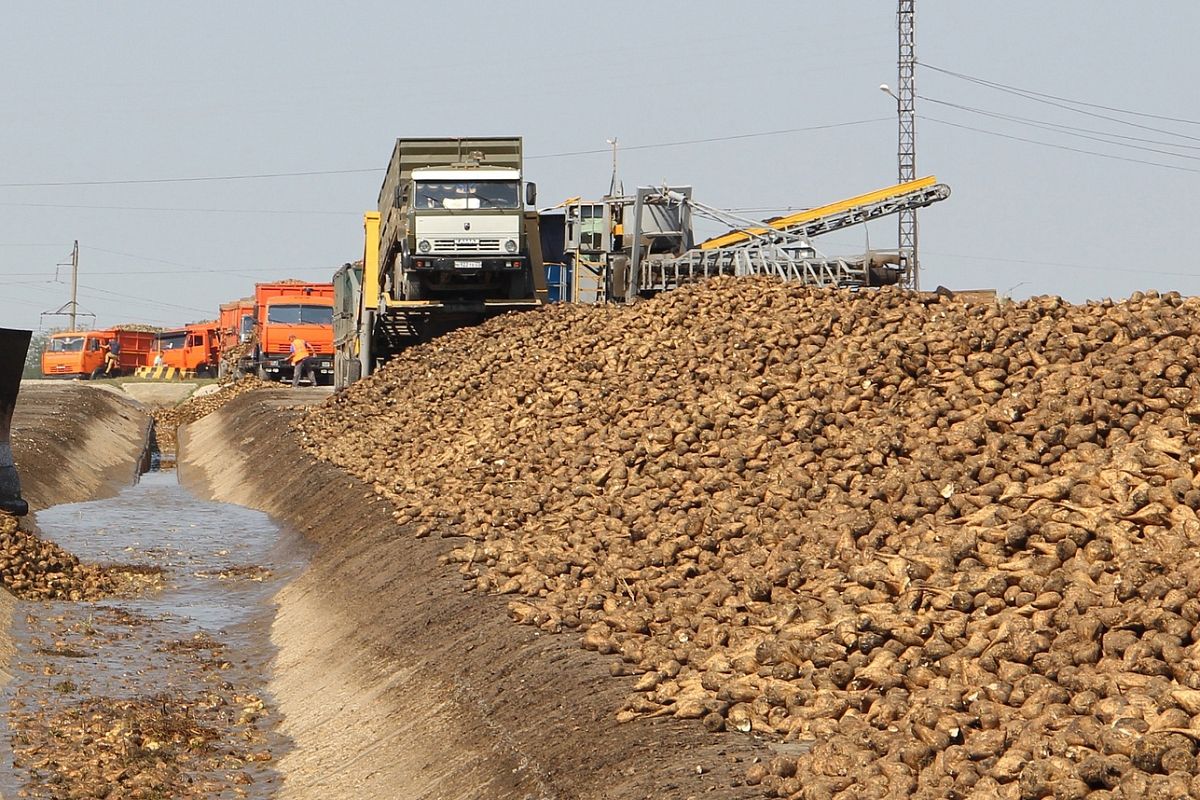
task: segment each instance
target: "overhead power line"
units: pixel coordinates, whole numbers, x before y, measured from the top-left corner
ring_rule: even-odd
[[[1054,149],[1099,157],[1112,160],[1147,165],[1170,170],[1193,173],[1200,173],[1200,169],[1122,156],[1059,144],[1008,134],[944,120],[922,114],[922,119],[938,124],[959,129],[971,131],[990,136],[1033,144]]]
[[[25,182],[0,183],[0,188],[74,187],[89,186],[132,185],[230,181],[335,175],[380,172],[379,168],[363,169],[325,170],[290,172],[196,176],[165,178],[94,180]]]
[[[1200,146],[1172,143],[1107,133],[1107,132],[1069,126],[977,108],[921,95],[923,101],[995,119],[1013,122],[1061,134],[1126,148],[1193,160],[1200,160],[1200,156],[1174,152],[1157,148],[1117,141],[1112,141],[1110,137],[1143,142],[1151,142],[1169,147],[1173,147],[1200,150]]]
[[[922,67],[950,76],[1000,89],[1004,89],[1041,98],[1055,100],[1076,105],[1146,118],[1192,125],[1200,125],[1200,120],[1195,120],[1142,112],[1073,99],[1014,86],[984,79],[939,67],[923,62],[919,62]]]
[[[1087,105],[1081,102],[1066,100],[1059,102],[1047,99],[1038,93],[979,78],[926,64],[921,64],[925,68],[973,83],[1040,103],[1083,115],[1108,121],[1140,129],[1200,142],[1200,137],[1180,133],[1176,131],[1144,125],[1115,117],[1086,110],[1074,106]],[[1191,122],[1187,120],[1177,120],[1183,122]],[[1072,102],[1076,105],[1067,105]]]
[[[696,139],[640,145],[621,145],[621,152],[664,148],[757,138],[833,129],[890,121],[891,117],[878,117],[868,119],[796,128]],[[528,160],[611,153],[611,147],[558,153],[526,155],[524,159]]]
[[[299,273],[324,272],[330,274],[334,271],[333,267],[327,266],[311,267],[290,267],[284,268],[272,267],[222,268],[213,269],[203,268],[187,268],[187,273],[182,272],[178,269],[172,270],[165,269],[135,270],[88,270],[88,275],[93,276],[141,275],[168,275],[181,276],[187,274],[223,274],[254,276],[265,273],[278,273],[282,272]],[[0,272],[0,278],[43,276],[46,272]],[[53,283],[52,279],[41,281],[30,281],[25,283]],[[14,285],[6,280],[5,285]]]
[[[381,173],[382,167],[371,168],[235,174],[157,178],[54,181],[10,182],[0,183],[0,188],[37,188],[158,184],[236,181],[355,174]],[[868,119],[776,130],[755,132],[697,139],[624,146],[621,151],[656,149],[710,143],[731,141],[850,127],[888,121],[887,117]],[[523,157],[527,160],[562,158],[611,152],[608,148],[541,154],[528,154]],[[354,212],[329,212],[334,213],[358,213]]]
[[[125,292],[118,292],[98,287],[82,284],[79,286],[90,291],[128,300],[132,300],[151,305],[172,309],[177,309],[206,314],[212,314],[212,309],[201,309],[194,307],[172,303],[155,299],[131,295]]]
[[[347,211],[317,210],[246,209],[170,207],[126,206],[24,202],[0,202],[0,207],[43,208],[64,209],[105,210],[148,212],[179,212],[243,214],[302,215],[361,215],[361,212]]]

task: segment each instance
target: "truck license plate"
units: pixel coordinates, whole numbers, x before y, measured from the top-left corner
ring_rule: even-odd
[[[455,267],[458,269],[482,269],[483,265],[483,262],[479,260],[460,260],[455,262]]]

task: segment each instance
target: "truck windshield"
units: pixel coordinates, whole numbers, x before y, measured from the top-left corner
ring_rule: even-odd
[[[268,323],[289,324],[332,325],[332,306],[302,305],[271,305],[268,310]]]
[[[453,182],[431,181],[416,182],[416,209],[448,209],[452,210],[495,209],[515,209],[520,207],[519,181],[457,181]]]
[[[167,350],[180,349],[184,347],[186,332],[179,332],[181,333],[165,334],[160,335],[155,338],[155,350]]]
[[[77,352],[82,351],[84,342],[84,336],[72,336],[70,337],[56,337],[51,339],[48,348],[50,352]]]

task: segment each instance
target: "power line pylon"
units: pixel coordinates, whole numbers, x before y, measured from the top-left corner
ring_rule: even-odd
[[[915,0],[899,0],[897,15],[898,39],[898,80],[897,89],[898,111],[898,178],[901,183],[916,180],[915,72],[916,68],[915,43]],[[898,246],[900,253],[903,285],[912,289],[919,289],[918,227],[916,209],[900,211],[898,218]]]

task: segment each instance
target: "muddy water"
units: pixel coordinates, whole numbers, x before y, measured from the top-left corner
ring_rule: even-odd
[[[37,514],[41,531],[86,561],[141,565],[161,571],[161,585],[138,596],[87,603],[26,603],[19,605],[12,629],[18,649],[5,690],[8,719],[0,747],[0,796],[79,797],[83,796],[272,798],[279,780],[272,767],[289,745],[277,731],[278,719],[266,690],[273,654],[269,639],[273,594],[302,567],[303,550],[296,535],[281,530],[267,515],[236,506],[199,500],[179,486],[174,472],[151,472],[113,499],[54,507]]]

